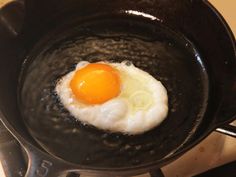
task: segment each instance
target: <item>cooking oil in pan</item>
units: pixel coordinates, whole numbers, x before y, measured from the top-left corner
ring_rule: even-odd
[[[19,95],[19,102],[23,119],[29,131],[34,139],[47,151],[52,154],[62,158],[68,161],[82,165],[93,165],[93,167],[122,167],[140,165],[159,160],[169,155],[174,152],[184,144],[191,136],[201,121],[205,109],[207,98],[207,74],[200,56],[192,44],[184,37],[166,27],[157,20],[144,17],[127,15],[113,15],[94,18],[83,23],[76,23],[73,28],[61,31],[58,29],[44,37],[29,54],[23,67]],[[102,60],[113,62],[121,62],[125,60],[132,62],[135,66],[147,72],[162,82],[168,91],[169,103],[169,111],[168,116],[162,124],[154,129],[141,135],[131,136],[106,132],[87,125],[84,125],[70,115],[60,102],[54,90],[57,82],[62,76],[73,70],[79,61],[97,62]]]

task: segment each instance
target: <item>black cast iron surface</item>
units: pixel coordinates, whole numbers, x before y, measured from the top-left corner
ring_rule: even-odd
[[[32,52],[24,63],[20,85],[19,105],[26,125],[29,129],[31,134],[39,143],[44,149],[53,154],[74,163],[85,165],[92,165],[96,167],[123,167],[143,164],[158,160],[175,152],[192,136],[200,123],[203,117],[208,98],[208,81],[207,74],[200,57],[195,48],[193,48],[192,44],[182,37],[164,27],[156,21],[148,19],[136,18],[126,15],[103,16],[94,19],[83,24],[75,23],[74,30],[70,28],[69,32],[52,32],[48,35],[53,38],[46,36],[47,41],[42,41]],[[133,136],[118,134],[113,134],[99,130],[93,127],[85,126],[72,117],[60,102],[58,96],[55,92],[55,86],[57,82],[61,77],[75,68],[76,64],[80,61],[96,62],[102,60],[113,62],[120,62],[127,60],[150,74],[162,82],[167,89],[169,100],[169,111],[168,116],[165,122],[151,131],[142,135]]]

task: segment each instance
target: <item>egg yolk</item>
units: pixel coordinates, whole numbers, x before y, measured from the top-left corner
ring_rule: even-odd
[[[70,83],[70,89],[71,87],[73,93],[78,100],[83,102],[87,104],[100,104],[105,102],[119,95],[121,87],[120,86],[120,79],[118,71],[114,68],[108,65],[109,64],[99,63],[93,63],[87,65],[83,68],[76,71]]]

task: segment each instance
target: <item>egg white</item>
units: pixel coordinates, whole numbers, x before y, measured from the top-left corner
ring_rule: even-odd
[[[116,97],[102,104],[90,105],[80,102],[74,95],[69,85],[75,73],[75,71],[80,69],[90,63],[83,61],[78,63],[76,69],[62,77],[57,84],[55,90],[65,108],[77,119],[86,124],[92,125],[100,129],[107,130],[113,132],[120,132],[126,134],[140,134],[152,129],[161,123],[166,117],[168,113],[168,100],[167,91],[160,81],[157,80],[146,72],[132,65],[129,66],[125,63],[106,63],[118,70],[121,78],[121,93]]]

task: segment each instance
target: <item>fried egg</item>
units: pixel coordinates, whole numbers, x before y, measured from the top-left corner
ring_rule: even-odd
[[[117,63],[100,62],[96,63],[90,63],[85,61],[81,61],[77,65],[75,70],[70,72],[61,78],[57,82],[55,90],[65,108],[69,111],[71,115],[83,123],[92,125],[100,129],[112,132],[118,132],[131,135],[140,134],[152,129],[161,123],[166,117],[168,113],[168,100],[167,91],[160,81],[157,80],[146,72],[136,67],[132,64],[127,65],[127,62]]]

